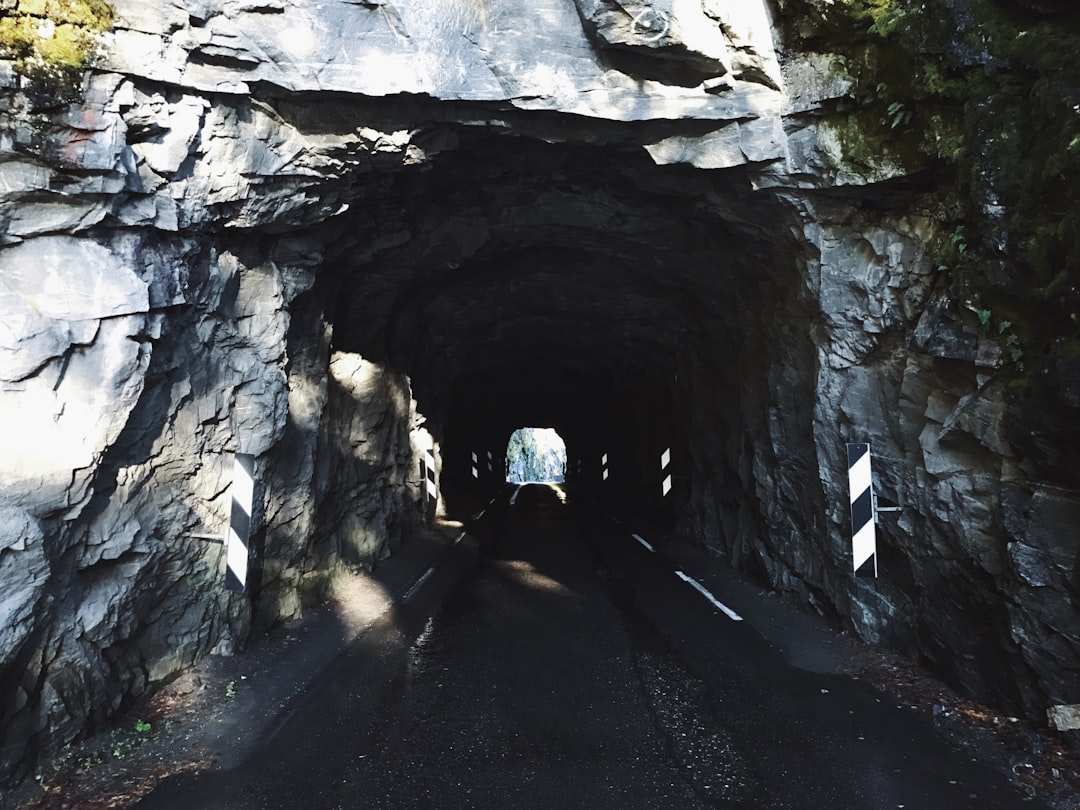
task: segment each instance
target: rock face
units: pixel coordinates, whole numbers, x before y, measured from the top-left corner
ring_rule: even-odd
[[[971,694],[1041,719],[1049,707],[1080,703],[1079,468],[1046,428],[1034,429],[1002,323],[948,290],[940,265],[958,205],[955,182],[893,149],[856,149],[845,109],[857,93],[844,56],[810,44],[824,14],[816,4],[737,2],[571,0],[281,3],[229,0],[182,4],[120,0],[108,50],[77,103],[48,105],[10,80],[0,104],[0,305],[0,745],[5,783],[207,653],[237,650],[253,630],[291,617],[332,591],[337,576],[385,557],[414,522],[432,516],[424,478],[433,467],[451,510],[500,481],[508,436],[521,425],[554,425],[567,442],[567,480],[620,504],[662,515],[736,566],[836,614],[866,639],[889,643],[925,660]],[[233,453],[254,454],[262,493],[253,585],[245,595],[224,591],[222,547],[194,536],[225,531]],[[880,519],[879,580],[854,579],[851,572],[845,441],[873,443],[879,494],[904,508]],[[1063,337],[1048,354],[1055,400],[1044,403],[1047,426],[1073,424],[1080,399],[1073,342]],[[660,488],[664,453],[674,485]]]

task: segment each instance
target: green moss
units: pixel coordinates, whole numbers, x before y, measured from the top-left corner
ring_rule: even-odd
[[[963,120],[954,110],[939,109],[924,110],[921,117],[923,123],[918,148],[921,153],[949,162],[956,163],[963,158],[965,147],[965,138]]]
[[[0,11],[0,57],[13,60],[17,71],[28,78],[38,80],[61,80],[68,74],[82,70],[90,64],[96,53],[100,35],[111,28],[113,21],[113,8],[102,0],[20,0],[14,10]]]
[[[941,224],[944,237],[963,223],[963,253],[945,237],[937,251],[942,291],[993,315],[987,325],[994,328],[1013,376],[1036,389],[1042,384],[1036,359],[1048,356],[1048,347],[1080,337],[1076,300],[1080,286],[1080,97],[1075,89],[1080,86],[1080,11],[1046,17],[1022,12],[994,0],[894,0],[890,2],[802,0],[821,22],[809,29],[813,48],[841,53],[840,63],[856,83],[855,110],[827,123],[842,148],[845,160],[868,167],[885,160],[952,168],[937,176],[937,188],[963,202],[956,221]]]
[[[875,109],[860,109],[845,114],[831,116],[822,120],[822,129],[833,137],[841,150],[841,165],[867,179],[882,179],[899,174],[910,174],[922,168],[924,163],[907,132],[890,127],[888,118],[884,117]]]
[[[896,0],[838,0],[828,4],[830,13],[834,15],[839,15],[855,22],[861,22],[873,25],[886,24],[890,18],[896,14],[898,5]]]

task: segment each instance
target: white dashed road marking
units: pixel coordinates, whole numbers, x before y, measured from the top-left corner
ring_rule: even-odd
[[[637,542],[650,552],[655,552],[655,548],[647,541],[639,535],[635,533],[631,535]]]
[[[716,607],[724,613],[733,621],[743,621],[742,617],[718,600],[704,587],[698,582],[681,571],[677,570],[675,572],[677,576],[692,586],[710,601]]]

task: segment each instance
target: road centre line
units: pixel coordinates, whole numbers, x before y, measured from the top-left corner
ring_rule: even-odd
[[[637,542],[650,552],[655,553],[655,548],[647,541],[635,532],[632,536]]]
[[[743,621],[742,617],[721,602],[696,580],[679,570],[674,571],[677,576],[692,586],[710,601],[716,607],[726,615],[733,621]]]
[[[486,512],[488,510],[485,508],[483,509],[482,509],[474,515],[474,520],[478,520],[482,518]]]
[[[522,487],[519,485],[511,497],[510,501],[510,505],[513,506],[515,505],[518,497],[522,491]]]

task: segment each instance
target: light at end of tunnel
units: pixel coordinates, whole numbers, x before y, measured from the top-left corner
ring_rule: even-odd
[[[564,441],[553,428],[524,427],[514,431],[508,442],[506,456],[507,481],[511,483],[546,483],[561,482],[564,478],[566,470],[566,450]]]

